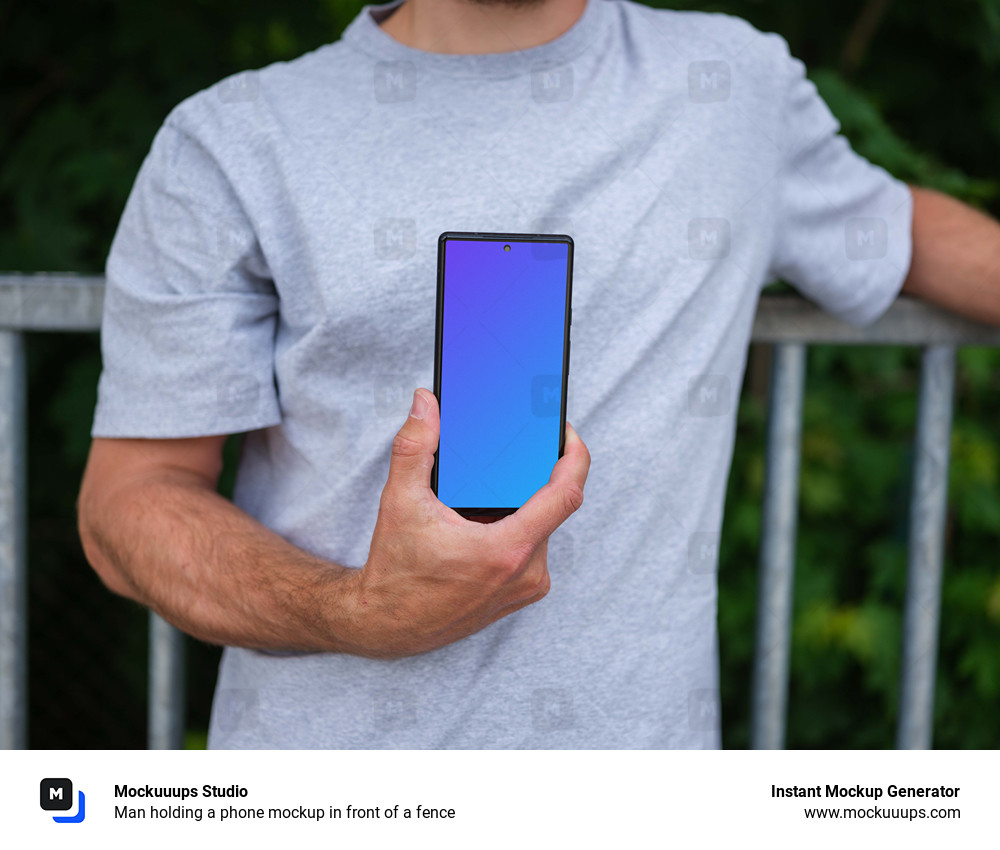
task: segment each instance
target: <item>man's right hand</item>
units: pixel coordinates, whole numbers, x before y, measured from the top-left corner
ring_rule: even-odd
[[[514,513],[490,524],[466,519],[439,501],[430,489],[430,478],[441,425],[436,397],[426,389],[416,390],[409,417],[394,439],[388,479],[382,495],[368,560],[352,582],[356,617],[352,630],[357,653],[382,658],[402,657],[436,649],[476,632],[499,619],[545,597],[550,584],[546,558],[548,537],[583,503],[583,490],[590,464],[589,451],[568,423],[564,454],[554,467],[549,482]]]
[[[110,589],[150,607],[173,624],[203,641],[250,648],[348,653],[381,658],[409,656],[451,643],[544,596],[549,587],[545,541],[580,504],[590,461],[587,449],[568,425],[565,455],[557,462],[549,482],[515,513],[489,525],[465,519],[436,499],[428,485],[440,428],[436,398],[423,388],[415,396],[414,410],[396,437],[367,563],[359,570],[340,565],[295,546],[219,495],[214,488],[221,468],[223,436],[182,439],[94,439],[79,499],[79,526],[86,556]]]

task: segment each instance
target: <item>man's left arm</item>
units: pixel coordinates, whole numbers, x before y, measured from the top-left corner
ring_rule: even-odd
[[[921,298],[960,314],[987,323],[1000,325],[1000,224],[986,215],[946,195],[927,189],[911,187],[913,198],[913,241],[911,266],[902,288],[903,293]]]

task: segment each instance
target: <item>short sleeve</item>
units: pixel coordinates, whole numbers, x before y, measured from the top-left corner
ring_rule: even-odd
[[[101,337],[103,364],[92,436],[100,437],[176,438],[248,431],[278,424],[281,418],[274,376],[274,344],[278,299],[256,236],[218,157],[168,118],[157,134],[132,189],[107,259],[105,300]]]
[[[912,196],[908,187],[854,152],[839,131],[839,124],[806,76],[803,64],[788,55],[787,46],[781,41],[786,80],[781,139],[783,163],[779,178],[777,213],[770,279],[782,278],[827,311],[853,325],[866,325],[876,320],[894,301],[908,272],[911,253]]]

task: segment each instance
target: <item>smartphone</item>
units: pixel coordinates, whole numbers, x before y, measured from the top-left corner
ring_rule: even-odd
[[[433,491],[442,502],[464,516],[511,514],[545,484],[564,449],[570,346],[573,240],[565,235],[446,232],[439,236],[434,390],[440,406],[441,424],[440,441],[431,478]]]

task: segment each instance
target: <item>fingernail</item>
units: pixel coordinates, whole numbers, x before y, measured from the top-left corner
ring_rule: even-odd
[[[416,419],[423,419],[427,412],[429,407],[428,402],[419,391],[415,391],[409,415]]]

